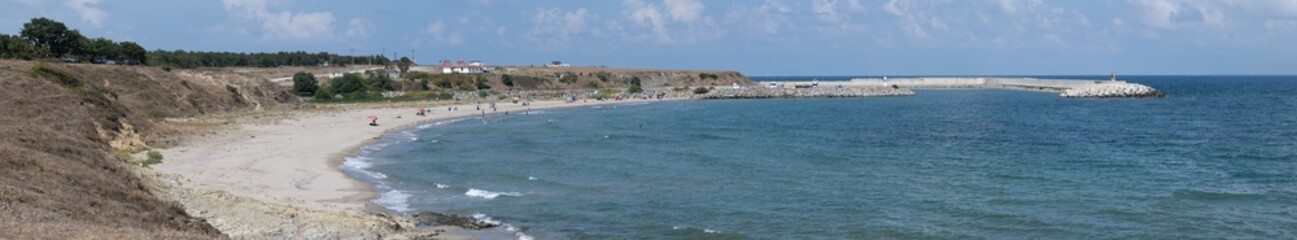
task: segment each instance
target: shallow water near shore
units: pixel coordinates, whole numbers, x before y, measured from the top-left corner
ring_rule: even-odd
[[[1232,76],[1136,76],[1123,79],[1148,85],[1172,95],[1161,99],[1066,99],[1047,93],[994,90],[921,90],[913,97],[826,99],[679,101],[548,110],[525,115],[517,113],[430,123],[390,135],[345,162],[343,167],[351,176],[376,184],[382,196],[377,202],[396,211],[434,211],[471,215],[503,223],[522,236],[543,239],[764,239],[819,238],[838,239],[917,238],[1297,238],[1297,82],[1297,77]]]

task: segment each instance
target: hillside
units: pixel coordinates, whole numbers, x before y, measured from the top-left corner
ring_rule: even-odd
[[[440,66],[417,66],[414,71],[433,72],[430,83],[433,89],[438,87],[437,79],[446,79],[450,81],[448,90],[476,90],[471,83],[478,76],[483,77],[492,90],[499,91],[510,89],[504,82],[504,76],[508,75],[513,83],[513,90],[571,90],[601,88],[628,88],[631,79],[640,78],[642,87],[726,86],[736,83],[743,85],[751,84],[751,79],[736,71],[666,70],[615,68],[577,67],[547,68],[543,67],[493,67],[491,73],[481,74],[440,74]]]
[[[0,118],[0,165],[0,236],[22,239],[114,238],[123,239],[190,239],[219,238],[224,237],[203,220],[192,217],[175,204],[162,199],[136,175],[135,167],[125,162],[120,152],[135,151],[167,144],[167,138],[179,130],[161,123],[166,118],[261,108],[291,107],[300,101],[265,81],[232,73],[197,71],[165,71],[159,68],[50,63],[0,60],[0,108],[5,110]]]

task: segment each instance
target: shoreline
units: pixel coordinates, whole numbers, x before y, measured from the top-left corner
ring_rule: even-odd
[[[410,219],[400,219],[405,212],[394,211],[374,202],[381,197],[377,184],[351,176],[343,166],[349,157],[355,156],[384,137],[425,123],[507,112],[633,103],[685,100],[689,98],[610,101],[567,102],[562,100],[535,101],[525,106],[508,102],[498,103],[496,112],[475,110],[473,102],[425,102],[390,104],[364,104],[333,106],[323,109],[287,111],[287,116],[273,116],[268,119],[237,118],[209,134],[187,137],[177,145],[160,151],[165,157],[163,163],[154,165],[154,177],[172,197],[194,215],[205,218],[222,232],[234,238],[262,238],[270,236],[284,237],[284,232],[295,232],[303,235],[287,235],[302,238],[329,236],[357,236],[364,238],[398,235],[414,228]],[[438,238],[472,239],[455,233],[459,228],[435,227],[431,230]],[[368,126],[365,116],[379,116],[379,127]],[[414,116],[418,108],[432,108],[433,112],[424,117]],[[351,216],[344,221],[337,220],[338,214]],[[446,112],[445,107],[460,107],[458,111]],[[481,104],[483,110],[490,108],[487,100]],[[265,208],[276,209],[272,211],[251,211]],[[317,232],[328,233],[323,235],[309,235]],[[318,215],[322,217],[315,219],[305,218]]]

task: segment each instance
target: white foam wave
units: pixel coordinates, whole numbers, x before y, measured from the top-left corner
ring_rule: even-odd
[[[399,190],[392,190],[379,195],[381,196],[377,200],[373,201],[391,210],[399,212],[406,212],[411,210],[409,203],[410,194]]]
[[[709,229],[704,229],[702,230],[706,233],[716,234],[714,233],[718,233],[720,232],[715,230]]]
[[[528,179],[528,180],[532,180],[533,181],[538,180],[538,178],[533,176],[529,176]]]
[[[445,189],[450,187],[450,185],[447,185],[438,183],[434,185],[437,187],[435,188],[441,189]]]
[[[418,126],[416,126],[416,129],[423,130],[421,129],[426,129],[431,127],[435,125],[433,124],[422,124]]]
[[[515,197],[522,196],[522,193],[514,192],[495,192],[477,189],[471,188],[465,193],[465,195],[474,197],[478,197],[488,199],[494,199],[500,196],[510,196]]]
[[[512,225],[492,218],[484,214],[480,213],[474,213],[471,217],[479,221],[490,224],[497,225],[503,227],[506,231],[513,232],[518,238],[518,240],[534,240],[534,237],[526,234],[521,231],[516,227]]]
[[[373,166],[373,164],[368,157],[355,156],[357,157],[347,157],[342,164],[341,169],[347,170],[362,174],[374,179],[386,179],[388,176],[384,174],[377,172],[367,170]]]

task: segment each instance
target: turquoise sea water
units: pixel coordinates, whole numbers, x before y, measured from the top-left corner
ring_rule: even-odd
[[[388,136],[344,165],[350,175],[375,183],[384,194],[378,202],[400,212],[423,210],[467,214],[505,223],[525,236],[540,239],[966,239],[970,238],[1123,239],[1242,238],[1297,239],[1297,77],[1219,76],[1138,76],[1123,78],[1171,93],[1163,99],[1062,99],[1053,94],[996,90],[921,90],[913,97],[830,99],[684,101],[547,110],[527,115],[511,114],[433,123]]]

